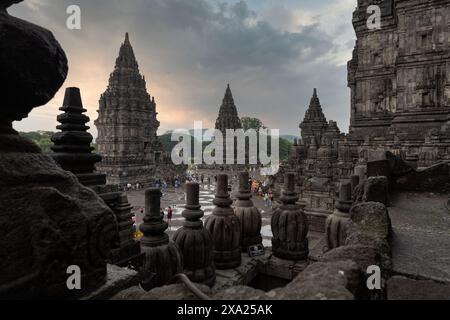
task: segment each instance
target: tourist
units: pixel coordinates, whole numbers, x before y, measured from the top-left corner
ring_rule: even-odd
[[[265,207],[269,207],[269,197],[267,193],[265,193],[264,196],[264,205]]]

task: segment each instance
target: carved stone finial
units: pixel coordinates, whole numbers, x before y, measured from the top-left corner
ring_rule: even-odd
[[[101,161],[101,155],[91,153],[94,149],[91,145],[93,138],[91,134],[87,131],[90,127],[86,126],[90,119],[84,114],[87,110],[83,108],[80,92],[79,88],[67,88],[65,94],[63,105],[59,110],[64,111],[56,119],[62,124],[56,127],[62,131],[52,135],[52,140],[55,145],[51,148],[54,152],[52,156],[61,166],[65,170],[70,171],[76,175],[81,183],[87,186],[97,186],[106,184],[106,175],[95,171],[95,164]]]
[[[326,234],[326,246],[323,251],[327,251],[339,247],[345,244],[345,242],[347,235],[347,227],[350,220],[350,216],[349,214],[352,204],[352,192],[351,183],[346,182],[341,184],[339,194],[339,199],[336,205],[336,209],[333,214],[328,217],[325,224]]]
[[[213,248],[212,237],[209,231],[204,228],[201,219],[204,214],[199,203],[199,183],[186,183],[186,204],[185,209],[182,214],[186,220],[181,228],[176,233],[173,239],[180,249],[183,255],[184,263],[184,272],[192,282],[201,283],[211,286],[214,285],[216,277],[215,274],[215,267],[213,261]]]
[[[140,230],[144,235],[141,239],[141,252],[145,253],[144,263],[140,271],[142,278],[141,286],[147,291],[155,287],[165,285],[177,274],[182,272],[183,266],[181,253],[178,247],[173,241],[169,240],[169,237],[165,231],[168,227],[167,223],[163,221],[163,217],[160,214],[160,203],[161,193],[158,188],[152,188],[145,191],[145,215],[143,224],[140,226]]]
[[[295,191],[295,174],[291,173],[287,173],[284,180],[285,184],[281,199],[283,204],[274,211],[271,222],[272,232],[273,232],[272,245],[273,254],[277,257],[282,259],[298,261],[307,259],[309,254],[308,241],[307,237],[308,231],[308,221],[305,213],[296,202],[299,198]]]
[[[249,246],[261,244],[262,242],[261,230],[262,224],[262,219],[260,211],[255,207],[251,199],[251,192],[249,184],[249,172],[241,172],[239,176],[239,191],[236,195],[237,198],[234,209],[235,215],[239,218],[241,226],[241,243],[242,251],[246,252]]]
[[[228,176],[225,174],[218,174],[217,187],[215,198],[213,202],[216,206],[213,211],[212,215],[208,217],[205,223],[205,227],[212,235],[214,247],[214,261],[217,269],[229,269],[237,267],[241,264],[241,227],[239,219],[234,214],[233,208],[231,207],[232,201],[228,192]]]

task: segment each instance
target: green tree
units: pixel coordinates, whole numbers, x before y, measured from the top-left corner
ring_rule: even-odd
[[[240,119],[242,120],[241,121],[244,131],[246,131],[250,129],[255,129],[253,130],[259,131],[260,129],[264,129],[266,128],[261,120],[256,118],[248,117],[244,117]]]
[[[282,138],[280,138],[279,141],[279,146],[280,160],[284,161],[287,160],[288,160],[291,148],[293,147],[293,143],[286,139]]]

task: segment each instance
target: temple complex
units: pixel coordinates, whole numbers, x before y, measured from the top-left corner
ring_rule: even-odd
[[[450,57],[448,53],[450,34],[447,24],[450,15],[449,2],[445,1],[438,5],[430,1],[425,1],[419,4],[415,1],[384,1],[380,3],[382,18],[381,29],[369,30],[367,26],[367,8],[373,1],[360,0],[353,16],[353,22],[357,38],[352,60],[348,64],[348,85],[351,91],[351,114],[349,134],[341,133],[335,121],[326,121],[316,88],[303,121],[300,125],[302,141],[295,141],[289,160],[283,169],[297,173],[298,188],[307,204],[306,211],[314,211],[313,216],[319,212],[325,216],[334,210],[339,184],[342,180],[349,182],[352,175],[357,174],[363,181],[369,161],[386,160],[386,151],[404,161],[413,168],[424,169],[449,159],[450,143]]]
[[[0,1],[0,81],[5,87],[0,108],[0,251],[0,300],[80,299],[85,300],[181,300],[185,308],[195,304],[185,300],[240,300],[244,301],[289,300],[391,300],[450,299],[450,260],[449,213],[450,173],[449,42],[450,0],[420,1],[415,0],[377,1],[382,7],[382,29],[370,31],[365,27],[367,1],[359,1],[353,18],[358,40],[349,69],[349,84],[352,91],[352,117],[349,135],[342,133],[335,122],[327,120],[316,88],[300,126],[302,139],[294,143],[289,160],[282,168],[284,187],[276,205],[273,209],[256,196],[251,199],[249,170],[240,173],[236,200],[230,196],[230,177],[223,172],[217,175],[215,184],[203,180],[164,192],[160,186],[139,190],[117,191],[117,184],[153,181],[162,172],[170,175],[156,132],[159,126],[154,99],[148,94],[127,34],[105,93],[101,97],[98,121],[100,156],[94,153],[80,90],[75,87],[68,88],[57,120],[59,132],[53,135],[53,153],[43,153],[40,147],[14,130],[13,122],[26,118],[33,109],[48,103],[63,85],[68,73],[68,60],[63,49],[50,31],[10,15],[6,9],[21,0]],[[229,85],[216,124],[216,130],[238,129],[242,127]],[[269,186],[282,185],[273,175]],[[170,306],[163,311],[168,315],[177,311]],[[368,271],[374,267],[380,271],[373,275]],[[258,249],[246,251],[249,246]]]
[[[157,164],[163,161],[163,153],[161,145],[156,134],[160,124],[157,118],[155,99],[147,93],[145,77],[140,74],[137,61],[127,33],[119,53],[113,73],[110,75],[109,84],[105,92],[101,95],[99,103],[98,118],[95,122],[98,130],[98,151],[103,158],[97,169],[107,175],[108,184],[145,183],[154,180]]]

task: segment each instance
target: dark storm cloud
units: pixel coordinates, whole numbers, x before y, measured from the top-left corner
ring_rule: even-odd
[[[303,116],[313,88],[317,87],[329,119],[334,118],[339,121],[344,130],[348,120],[349,106],[345,66],[338,66],[327,57],[336,53],[337,48],[332,34],[324,32],[318,21],[298,28],[295,32],[278,28],[271,22],[261,18],[257,8],[252,8],[244,1],[170,0],[141,0],[121,1],[117,0],[75,1],[40,0],[29,2],[28,6],[21,5],[14,11],[20,16],[51,28],[68,53],[69,60],[77,63],[71,70],[76,73],[81,55],[99,68],[91,72],[103,72],[105,81],[92,93],[93,97],[99,96],[106,86],[107,75],[112,69],[124,32],[129,31],[142,73],[146,75],[151,92],[159,102],[160,117],[168,119],[167,112],[177,111],[187,113],[184,126],[191,127],[193,118],[211,123],[215,120],[227,82],[231,83],[240,115],[256,116],[272,127],[281,128],[283,132],[298,133],[298,124]],[[82,30],[76,32],[65,29],[66,7],[77,3],[82,9]],[[181,121],[170,123],[162,121],[162,129],[169,129],[181,125]],[[97,102],[93,98],[89,104],[95,106]],[[352,27],[350,18],[345,28]]]

